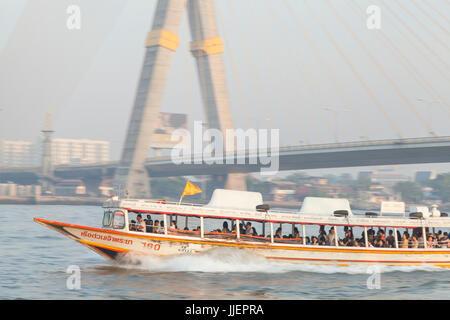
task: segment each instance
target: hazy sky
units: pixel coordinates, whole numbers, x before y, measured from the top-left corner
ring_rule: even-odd
[[[235,126],[243,128],[281,128],[281,145],[311,144],[338,141],[429,136],[427,125],[440,136],[450,136],[450,2],[444,0],[215,0],[219,29],[225,41],[225,62]],[[0,0],[0,139],[36,141],[43,126],[46,108],[52,108],[55,136],[63,138],[85,138],[111,141],[112,159],[119,159],[143,58],[145,37],[151,26],[156,0]],[[180,30],[181,44],[174,58],[161,111],[189,113],[191,121],[204,119],[194,59],[188,51],[190,38],[186,15]],[[371,4],[381,7],[381,30],[369,30],[365,24],[368,16],[365,11]],[[78,5],[81,9],[81,30],[68,30],[66,25],[68,5]]]

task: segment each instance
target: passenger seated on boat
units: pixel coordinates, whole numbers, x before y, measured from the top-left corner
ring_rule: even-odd
[[[352,244],[353,246],[353,240],[354,240],[352,231],[351,230],[347,228],[347,230],[345,230],[345,236],[343,240],[343,241],[346,246],[349,242],[351,246]]]
[[[149,233],[153,232],[153,221],[151,219],[147,219],[146,222],[146,232]]]
[[[328,238],[325,231],[325,226],[321,225],[320,228],[318,238],[318,244],[321,245],[326,245],[328,242]]]
[[[385,247],[385,243],[383,239],[379,238],[376,238],[374,241],[374,247],[376,247],[380,248]]]
[[[175,221],[172,221],[169,228],[167,228],[171,231],[176,231],[177,229],[177,227]]]
[[[359,242],[353,239],[349,239],[349,240],[345,242],[344,240],[343,242],[344,244],[342,245],[350,247],[353,246]]]
[[[400,243],[400,247],[403,248],[408,248],[409,240],[408,235],[409,234],[405,231],[402,236]]]
[[[435,247],[433,245],[433,239],[431,235],[428,237],[427,244],[427,248],[431,248]]]
[[[306,241],[307,239],[306,243],[309,244],[313,245],[317,245],[319,244],[318,242],[318,238],[314,236],[311,238],[311,242],[310,242],[308,237],[306,237]]]
[[[371,229],[370,228],[367,232],[368,236],[368,242],[372,244],[373,244],[375,237],[375,230]]]
[[[251,223],[249,222],[247,222],[245,232],[246,235],[254,235],[253,228],[252,230]]]
[[[245,234],[246,230],[246,228],[245,228],[243,223],[239,222],[240,234]]]
[[[386,237],[387,246],[390,248],[395,248],[395,237],[393,235],[393,230],[389,230],[389,234],[387,238]]]
[[[439,244],[441,248],[447,248],[449,243],[448,233],[446,231],[439,240],[438,238],[438,244]]]
[[[224,221],[222,230],[220,231],[223,233],[230,233],[230,230],[228,228],[228,222],[226,221]]]
[[[275,236],[274,234],[274,238],[282,238],[282,229],[279,227],[276,231]]]
[[[161,221],[160,224],[159,232],[157,233],[161,234],[164,234],[164,221]]]
[[[132,231],[136,231],[136,222],[135,220],[131,220],[129,226],[129,230]]]
[[[297,239],[298,239],[300,238],[300,234],[298,229],[295,227],[294,230],[294,235],[293,233],[292,238]]]
[[[160,231],[160,229],[159,220],[155,220],[153,227],[153,233],[159,233]]]
[[[410,248],[418,248],[419,244],[419,243],[415,235],[414,234],[411,238],[410,243]]]
[[[136,231],[143,232],[146,230],[146,225],[142,218],[142,217],[139,213],[137,216],[136,229]]]
[[[331,227],[328,235],[328,240],[327,245],[331,246],[335,246],[336,244],[336,236],[335,232],[334,227]]]

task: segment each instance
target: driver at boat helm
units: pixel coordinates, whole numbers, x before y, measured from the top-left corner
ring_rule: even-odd
[[[146,228],[145,223],[142,218],[141,214],[138,214],[137,216],[137,220],[136,227],[137,231],[144,232]]]

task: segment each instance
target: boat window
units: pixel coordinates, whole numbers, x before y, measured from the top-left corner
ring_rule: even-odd
[[[450,232],[450,228],[440,228],[435,230],[437,230],[437,231],[435,243],[434,242],[435,247],[442,248],[449,248],[450,246],[450,238],[449,240]]]
[[[103,224],[103,227],[109,227],[111,226],[112,218],[111,220],[112,216],[112,211],[105,211],[104,214],[102,226]]]
[[[290,223],[274,223],[273,227],[274,229],[274,242],[279,243],[299,244],[303,244],[303,240],[300,229],[302,228],[301,225],[298,225]]]
[[[200,237],[201,232],[200,231],[200,218],[195,216],[171,215],[167,215],[168,227],[168,234],[170,235],[185,236]]]
[[[113,228],[116,229],[123,229],[125,226],[125,214],[121,211],[116,211],[114,212],[113,223]]]
[[[129,212],[129,231],[138,231],[142,232],[151,233],[164,234],[164,215],[160,214],[153,214],[134,212]],[[145,226],[144,229],[138,229],[138,220],[141,220]]]
[[[231,239],[236,239],[237,236],[233,229],[234,224],[233,220],[229,219],[209,218],[204,218],[204,229],[205,227],[204,236],[207,238]]]
[[[450,233],[450,229],[448,228],[436,228],[430,227],[432,228],[425,228],[425,232],[426,236],[425,237],[426,247],[431,249],[448,248],[450,247],[450,238],[449,240]]]
[[[305,236],[305,244],[308,245],[331,246],[364,246],[364,228],[360,227],[344,226],[322,225],[295,225],[295,235],[298,229],[301,233],[300,239],[303,244],[303,236]],[[305,235],[303,235],[303,228],[305,231]]]

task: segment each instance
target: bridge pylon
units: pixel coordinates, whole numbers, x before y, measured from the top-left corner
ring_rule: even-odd
[[[144,165],[151,146],[152,134],[155,130],[169,70],[173,54],[179,46],[179,37],[177,33],[179,29],[184,11],[187,7],[192,40],[189,48],[196,60],[204,108],[209,128],[219,129],[223,132],[234,127],[225,77],[223,58],[224,49],[222,39],[218,33],[213,0],[158,0],[152,28],[146,38],[146,52],[136,96],[119,167],[116,174],[115,183],[122,190],[128,190],[131,197],[150,197],[149,177]],[[225,184],[226,187],[241,190],[246,190],[245,174],[228,174]]]
[[[44,193],[53,193],[53,174],[52,151],[52,136],[54,132],[51,127],[51,113],[50,109],[46,109],[46,113],[45,128],[41,131],[43,135],[43,143],[41,165],[41,173],[40,171],[42,191]]]

